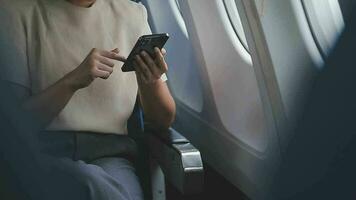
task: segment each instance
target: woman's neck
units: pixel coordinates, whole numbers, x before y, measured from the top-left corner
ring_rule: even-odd
[[[65,0],[77,6],[84,7],[90,7],[97,1],[95,0]]]

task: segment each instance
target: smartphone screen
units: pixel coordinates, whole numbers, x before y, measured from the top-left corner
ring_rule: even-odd
[[[133,49],[129,55],[126,61],[122,67],[121,70],[124,72],[134,71],[135,70],[133,66],[134,57],[142,51],[145,51],[153,57],[154,57],[154,48],[157,47],[161,50],[165,44],[169,38],[169,37],[168,33],[161,33],[163,34],[159,34],[145,35],[141,36],[136,43]]]

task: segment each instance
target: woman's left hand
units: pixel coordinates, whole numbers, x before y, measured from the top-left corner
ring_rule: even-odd
[[[143,51],[139,54],[135,56],[134,65],[136,71],[136,75],[138,79],[142,80],[143,82],[147,84],[154,83],[161,78],[162,74],[166,73],[168,71],[168,67],[166,62],[165,61],[164,57],[166,53],[165,49],[160,50],[157,46],[154,50],[155,54],[154,58],[151,57],[147,52]]]

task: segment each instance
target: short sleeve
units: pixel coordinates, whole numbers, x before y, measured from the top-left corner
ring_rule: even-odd
[[[152,34],[152,32],[149,24],[148,19],[147,9],[142,4],[142,9],[143,17],[144,21],[143,22],[144,26],[143,24],[143,31],[142,35],[147,35]],[[162,74],[161,78],[160,79],[164,82],[166,82],[168,79],[166,74]]]
[[[147,10],[144,5],[141,4],[143,19],[143,28],[142,35],[147,35],[152,34],[152,32],[148,21],[148,17]]]
[[[27,61],[26,40],[25,30],[24,25],[21,21],[20,17],[12,12],[0,8],[0,64],[1,72],[0,76],[1,80],[8,81],[22,86],[30,89],[30,79]]]

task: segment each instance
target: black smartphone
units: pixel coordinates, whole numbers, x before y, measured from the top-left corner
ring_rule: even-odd
[[[158,34],[144,35],[139,38],[134,47],[127,58],[127,59],[121,69],[124,72],[135,71],[133,64],[134,58],[136,55],[141,53],[141,51],[145,51],[153,57],[155,56],[154,48],[157,47],[161,50],[169,38],[169,34],[167,33],[160,33],[162,34]]]

